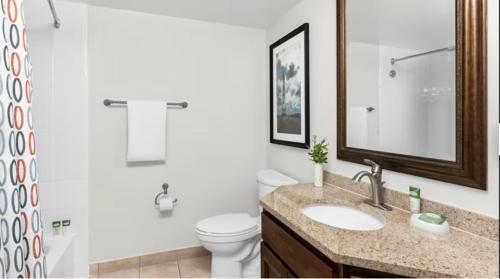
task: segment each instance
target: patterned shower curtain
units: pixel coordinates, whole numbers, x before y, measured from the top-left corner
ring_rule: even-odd
[[[23,6],[23,0],[1,0],[0,33],[0,151],[0,273],[2,277],[16,278],[30,277],[37,278],[46,277],[46,263],[43,249],[42,228],[38,196],[37,171],[37,163],[35,153],[35,139],[33,131],[31,72],[31,65],[27,47],[26,34]]]

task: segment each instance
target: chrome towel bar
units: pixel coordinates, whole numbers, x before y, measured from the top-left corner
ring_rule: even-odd
[[[127,101],[119,101],[115,100],[105,99],[103,102],[104,105],[106,106],[110,106],[114,104],[127,104]],[[184,109],[188,107],[188,103],[187,102],[175,103],[170,103],[170,102],[166,104],[169,106],[173,106],[178,107]]]

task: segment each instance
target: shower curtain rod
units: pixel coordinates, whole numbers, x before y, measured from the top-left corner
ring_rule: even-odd
[[[391,65],[393,65],[397,62],[400,61],[414,58],[427,55],[436,53],[441,52],[450,51],[454,51],[456,47],[452,46],[450,47],[442,48],[425,52],[417,54],[404,57],[400,58],[391,58]]]
[[[54,24],[55,28],[60,28],[61,24],[61,21],[57,14],[55,6],[53,2],[53,0],[47,0],[53,17],[54,19]]]

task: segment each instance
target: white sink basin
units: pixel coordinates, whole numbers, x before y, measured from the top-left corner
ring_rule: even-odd
[[[377,230],[383,228],[384,224],[382,221],[371,215],[354,208],[340,206],[329,204],[317,204],[311,205],[302,208],[301,212],[308,217],[316,221],[330,226],[349,230],[362,231],[368,231]]]

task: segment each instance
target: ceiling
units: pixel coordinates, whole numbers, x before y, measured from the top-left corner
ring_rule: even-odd
[[[185,18],[204,21],[215,22],[233,25],[237,25],[255,28],[265,28],[271,25],[278,18],[301,0],[86,0],[89,5],[134,11],[167,16]],[[84,0],[72,0],[81,2]]]

